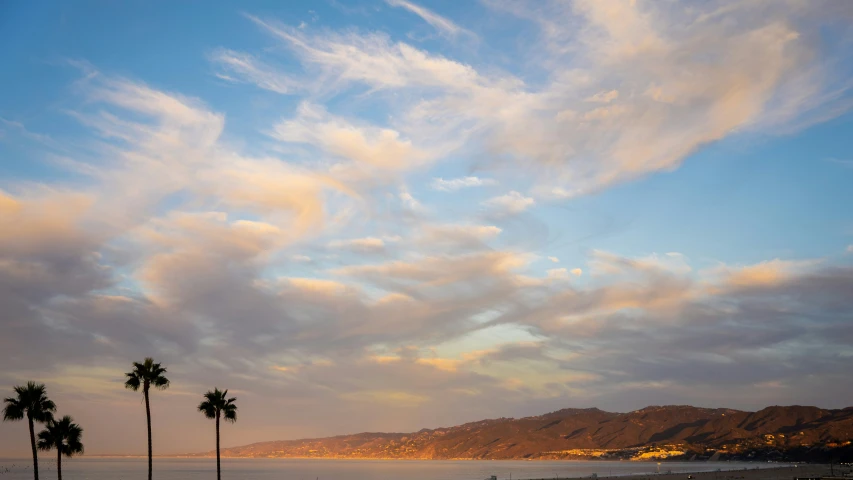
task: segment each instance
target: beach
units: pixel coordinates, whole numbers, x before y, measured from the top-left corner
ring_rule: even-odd
[[[486,460],[475,461],[433,460],[259,459],[228,459],[222,460],[223,478],[236,478],[256,480],[485,480],[494,475],[499,480],[539,479],[544,480],[589,479],[596,473],[599,480],[686,480],[689,474],[697,480],[791,480],[795,477],[824,476],[830,472],[829,467],[809,465],[778,469],[776,464],[739,462],[662,462],[660,472],[671,470],[672,474],[656,474],[657,464],[653,462],[607,461],[542,461]],[[146,480],[147,460],[143,458],[97,458],[84,456],[63,462],[63,477],[68,479],[107,480]],[[215,459],[203,458],[154,458],[154,475],[159,480],[202,480],[210,478],[211,469],[215,472]],[[31,480],[32,474],[27,458],[0,460],[0,471],[6,469],[2,476],[2,480]],[[40,469],[46,478],[55,478],[55,462],[45,458],[40,460]],[[701,473],[691,473],[699,470],[707,470]]]
[[[833,472],[835,477],[841,478],[843,473],[851,473],[851,467],[835,466],[834,469],[827,465],[798,464],[794,466],[774,467],[768,468],[763,463],[759,469],[758,466],[737,470],[709,471],[698,471],[694,472],[684,471],[665,473],[668,469],[667,463],[661,463],[660,468],[661,474],[645,474],[604,476],[598,475],[598,480],[688,480],[688,476],[695,480],[791,480],[798,478],[830,477]],[[584,479],[589,480],[589,476],[584,477],[568,477],[556,480],[579,480]],[[696,470],[702,470],[702,463],[696,463]],[[554,478],[543,478],[535,480],[555,480]]]

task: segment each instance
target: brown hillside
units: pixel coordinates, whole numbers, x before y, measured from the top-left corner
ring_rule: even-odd
[[[610,450],[663,445],[687,445],[699,450],[734,445],[755,445],[788,448],[825,442],[850,440],[853,436],[853,408],[830,410],[801,406],[769,407],[757,412],[677,406],[652,406],[628,413],[613,413],[595,409],[565,409],[543,415],[516,419],[506,418],[479,421],[448,428],[426,429],[413,433],[363,433],[325,438],[267,442],[238,447],[223,449],[223,456],[242,457],[306,457],[464,459],[558,458],[570,449]]]

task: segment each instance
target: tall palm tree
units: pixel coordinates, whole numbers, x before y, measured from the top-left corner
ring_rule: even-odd
[[[137,362],[133,362],[133,370],[125,374],[126,376],[125,387],[134,391],[138,391],[141,387],[143,392],[147,418],[148,446],[148,480],[152,480],[152,445],[151,422],[150,404],[149,395],[150,387],[154,387],[161,390],[165,390],[170,385],[170,381],[163,375],[166,373],[166,368],[162,367],[160,363],[155,363],[152,358],[148,357],[141,363]]]
[[[51,420],[47,423],[46,428],[38,434],[38,448],[42,450],[48,451],[54,448],[57,450],[57,464],[58,480],[62,480],[61,463],[61,459],[63,455],[70,458],[74,455],[83,453],[84,448],[81,440],[83,429],[73,422],[72,417],[65,415],[59,421]]]
[[[221,480],[220,457],[220,417],[224,417],[225,420],[234,423],[236,419],[237,406],[234,403],[237,397],[227,398],[228,390],[220,391],[217,387],[213,391],[209,391],[204,394],[205,400],[198,406],[198,410],[203,413],[208,418],[216,420],[216,443],[217,465],[217,480]]]
[[[38,462],[34,426],[34,422],[46,423],[53,419],[52,413],[56,408],[54,403],[47,398],[45,385],[29,382],[24,386],[14,386],[16,397],[8,397],[4,399],[4,421],[13,421],[22,420],[25,416],[28,421],[32,451],[34,479],[38,480]]]

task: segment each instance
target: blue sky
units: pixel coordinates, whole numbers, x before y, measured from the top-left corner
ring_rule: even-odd
[[[94,453],[135,452],[135,429],[117,436],[103,416],[138,415],[136,401],[115,384],[128,363],[151,354],[169,364],[175,386],[165,396],[160,428],[193,432],[204,420],[184,418],[196,395],[215,384],[234,390],[252,411],[228,444],[366,430],[413,430],[495,416],[519,416],[570,406],[631,410],[654,402],[750,408],[779,403],[807,403],[839,408],[852,391],[843,379],[851,354],[849,287],[853,286],[853,182],[850,4],[842,1],[714,2],[575,1],[571,2],[330,1],[165,3],[129,2],[6,2],[0,9],[0,209],[0,304],[9,333],[0,342],[12,359],[0,375],[0,388],[38,379],[86,425]],[[168,452],[208,448],[208,435],[198,433],[162,446]],[[25,452],[10,425],[3,424],[0,452]]]

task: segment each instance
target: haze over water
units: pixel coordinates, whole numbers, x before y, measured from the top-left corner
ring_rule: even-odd
[[[518,479],[582,477],[596,473],[600,476],[656,473],[658,466],[655,462],[514,461],[414,460],[279,459],[230,459],[223,459],[223,475],[229,478],[259,480],[480,480],[496,474],[499,480]],[[70,480],[144,480],[147,474],[145,458],[81,458],[63,461],[63,478]],[[215,459],[193,459],[159,458],[154,461],[154,473],[157,480],[211,479],[211,469],[215,464]],[[661,464],[660,471],[687,472],[767,467],[777,467],[781,464],[762,464],[738,462],[671,462]],[[0,480],[26,480],[32,478],[31,467],[27,459],[0,460]],[[55,462],[43,462],[39,467],[45,478],[54,478]]]

